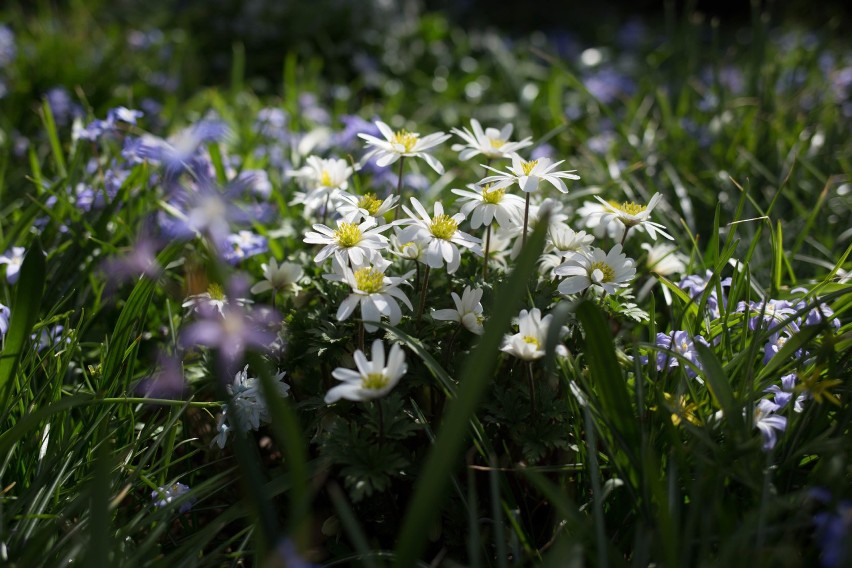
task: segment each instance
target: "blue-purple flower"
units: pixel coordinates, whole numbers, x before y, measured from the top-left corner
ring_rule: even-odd
[[[6,306],[0,303],[0,342],[4,338],[9,328],[9,324],[11,313],[10,309]]]
[[[763,450],[768,451],[774,448],[778,440],[779,433],[786,431],[787,421],[787,417],[774,414],[780,407],[767,399],[761,399],[758,403],[753,412],[753,421],[754,425],[761,433],[763,440]]]
[[[13,247],[4,255],[0,256],[0,264],[6,264],[6,277],[9,284],[14,284],[18,279],[19,274],[25,255],[25,247]]]
[[[191,490],[188,486],[179,482],[166,486],[162,486],[151,493],[151,497],[154,502],[154,506],[158,508],[162,508],[166,507],[179,498]],[[194,499],[188,499],[183,501],[178,509],[181,514],[189,511],[193,504]]]
[[[226,248],[223,255],[223,259],[230,264],[235,264],[242,260],[268,251],[268,243],[266,237],[247,230],[242,230],[237,233],[229,234],[226,240],[230,248]]]
[[[786,407],[794,397],[796,393],[796,388],[797,376],[795,372],[781,377],[780,381],[780,385],[773,385],[764,390],[765,392],[773,394],[773,403],[780,409]],[[805,394],[799,394],[795,399],[793,410],[797,413],[801,413],[804,409]]]
[[[826,568],[839,568],[843,566],[849,566],[852,561],[852,513],[852,499],[839,501],[833,510],[820,512],[814,515],[813,522],[816,530],[815,535],[818,545],[821,550],[820,561],[821,565]],[[830,495],[825,489],[817,488],[810,493],[819,501],[827,504],[831,499]]]
[[[658,333],[656,339],[656,345],[659,349],[656,358],[656,367],[658,371],[670,368],[682,366],[681,358],[691,364],[683,364],[684,370],[689,378],[696,378],[699,382],[703,382],[697,375],[695,368],[701,370],[702,366],[695,344],[697,342],[709,347],[708,343],[700,334],[692,337],[685,331],[675,331],[668,333]]]

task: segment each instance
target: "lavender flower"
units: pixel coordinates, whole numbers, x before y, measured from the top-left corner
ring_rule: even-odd
[[[795,388],[797,379],[796,373],[792,373],[781,377],[781,385],[772,385],[763,391],[774,395],[773,402],[780,409],[786,407],[793,398],[796,392]],[[799,394],[795,399],[793,410],[797,413],[801,413],[804,409],[804,402],[806,398],[806,394]]]
[[[11,315],[11,310],[6,306],[0,303],[0,341],[4,338],[9,328],[9,324]]]
[[[15,60],[17,53],[17,48],[14,34],[8,26],[0,24],[0,68],[8,66]]]
[[[242,230],[237,233],[230,234],[226,239],[231,248],[225,251],[223,255],[223,259],[230,264],[235,264],[244,259],[256,255],[264,253],[268,251],[268,245],[266,237],[257,234],[251,231]]]
[[[774,448],[778,440],[778,433],[786,430],[787,422],[787,418],[774,414],[780,407],[767,399],[761,399],[754,410],[753,417],[754,426],[760,431],[763,439],[763,450],[768,451]]]
[[[701,336],[690,337],[687,331],[673,331],[669,334],[658,333],[656,339],[656,345],[659,349],[656,358],[656,367],[658,371],[669,368],[682,366],[679,358],[670,352],[673,352],[693,365],[684,365],[684,370],[689,378],[695,378],[700,382],[704,383],[698,376],[693,366],[701,370],[702,366],[698,353],[695,347],[695,341],[709,347],[708,342]]]
[[[843,500],[838,503],[833,511],[823,511],[814,515],[813,520],[816,529],[815,533],[816,539],[821,550],[820,561],[821,565],[826,568],[839,568],[843,566],[848,566],[852,558],[852,541],[849,537],[852,533],[852,500]],[[830,495],[818,495],[818,500],[825,502],[830,500]]]
[[[747,324],[749,330],[753,331],[759,328],[770,330],[777,330],[780,323],[785,322],[788,330],[794,333],[798,332],[799,328],[795,321],[790,321],[792,316],[797,312],[795,308],[789,301],[770,299],[764,302],[751,302],[747,304],[743,301],[738,303],[736,311],[741,313],[745,313],[750,316]]]
[[[708,269],[703,277],[699,275],[691,275],[687,276],[676,285],[689,294],[696,303],[699,302],[713,276],[713,271]],[[717,290],[715,286],[711,289],[705,305],[708,312],[714,317],[718,317],[721,315],[720,306],[726,306],[727,300],[725,293],[725,288],[731,287],[732,279],[729,277],[721,280],[720,285],[722,289],[722,298],[718,297]]]
[[[19,274],[25,255],[25,247],[13,247],[4,255],[0,256],[0,264],[6,264],[6,277],[9,284],[13,284],[18,281]]]
[[[166,486],[162,486],[151,493],[151,497],[154,502],[154,506],[158,508],[162,508],[166,507],[179,498],[191,490],[188,486],[179,482]],[[192,507],[194,500],[189,499],[182,502],[178,510],[182,513],[188,512]]]
[[[133,390],[137,393],[147,398],[179,400],[186,394],[187,386],[180,360],[172,356],[161,354],[158,363],[158,370],[150,376],[139,381]]]

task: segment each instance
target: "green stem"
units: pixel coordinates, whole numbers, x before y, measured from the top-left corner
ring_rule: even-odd
[[[110,398],[104,398],[94,399],[87,404],[94,405],[100,403],[114,404],[118,403],[139,404],[152,404],[168,406],[182,406],[202,408],[217,408],[222,406],[223,402],[196,402],[168,399],[160,399],[140,397],[114,397]]]
[[[424,274],[423,282],[422,284],[418,309],[416,320],[418,322],[420,321],[424,310],[428,287],[429,278],[430,274],[430,268],[427,264]]]
[[[527,363],[527,372],[530,391],[531,401],[531,417],[534,417],[536,414],[536,394],[533,371],[532,363],[531,361]]]
[[[525,203],[524,220],[522,238],[522,246],[525,245],[527,234],[528,225],[528,221],[530,202],[530,193],[526,191],[525,199]]]
[[[491,224],[487,225],[486,238],[484,253],[483,272],[483,281],[487,276],[487,272],[489,256],[490,247],[491,229]]]
[[[398,181],[395,195],[399,196],[399,201],[396,208],[394,210],[394,220],[398,220],[399,211],[401,207],[402,201],[402,196],[401,194],[403,178],[403,168],[405,156],[401,156],[399,160]]]

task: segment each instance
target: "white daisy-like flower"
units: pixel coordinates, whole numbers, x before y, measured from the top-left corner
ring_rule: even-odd
[[[443,205],[439,202],[434,203],[434,216],[430,216],[424,207],[416,198],[412,197],[410,201],[415,210],[416,214],[403,205],[402,208],[409,218],[400,222],[409,225],[399,233],[398,237],[401,242],[418,241],[424,246],[423,256],[426,264],[432,268],[439,268],[446,263],[448,273],[452,274],[458,269],[460,262],[460,255],[459,246],[471,249],[477,254],[482,254],[479,246],[480,240],[468,234],[458,230],[458,225],[466,217],[461,213],[457,213],[451,217],[444,213]]]
[[[558,291],[562,294],[572,294],[582,292],[590,287],[599,288],[610,294],[614,294],[618,288],[626,287],[636,274],[634,261],[623,254],[621,245],[617,244],[607,253],[598,248],[592,248],[590,254],[573,256],[553,271],[555,275],[568,277],[558,285]]]
[[[546,198],[538,204],[533,204],[530,206],[528,219],[527,236],[533,231],[541,219],[546,215],[548,219],[548,230],[552,227],[563,223],[568,219],[568,215],[563,213],[564,205],[558,201],[551,198]],[[511,258],[516,258],[520,253],[523,242],[523,238],[516,238],[522,236],[523,232],[523,225],[513,225],[505,228],[505,235],[516,239],[512,247],[511,254]]]
[[[348,180],[356,170],[343,159],[325,159],[313,155],[306,158],[306,164],[297,170],[287,170],[284,175],[298,179],[305,190],[309,193],[320,191],[329,192],[333,190],[344,190],[348,188]]]
[[[302,266],[295,263],[285,262],[279,265],[276,259],[273,257],[265,264],[261,265],[263,272],[264,279],[252,286],[250,291],[254,294],[259,294],[271,290],[276,292],[284,290],[288,288],[295,292],[299,291],[298,283],[302,278],[304,274]]]
[[[351,292],[340,305],[336,315],[337,321],[345,321],[354,311],[356,307],[360,306],[361,317],[366,331],[371,332],[376,331],[378,327],[369,322],[380,322],[382,316],[387,317],[390,324],[395,326],[401,320],[402,312],[396,300],[402,301],[412,311],[413,307],[409,299],[399,287],[413,275],[413,270],[400,277],[390,277],[385,274],[385,270],[390,266],[390,262],[379,259],[376,263],[354,269],[333,259],[334,273],[322,275],[328,280],[344,282],[350,286]]]
[[[581,220],[587,229],[591,230],[596,238],[602,238],[606,236],[615,240],[620,240],[624,231],[624,225],[610,218],[603,222],[602,216],[607,210],[605,206],[596,201],[586,201],[576,212],[577,218]]]
[[[461,213],[470,220],[472,230],[477,229],[481,226],[490,226],[495,219],[502,227],[520,225],[524,206],[524,200],[517,196],[506,193],[505,189],[492,189],[491,187],[474,184],[469,184],[468,190],[460,189],[452,189],[451,192],[461,197]]]
[[[222,287],[215,283],[211,283],[206,292],[188,296],[181,306],[193,312],[199,313],[203,315],[208,313],[217,312],[221,317],[225,317],[224,311],[230,305],[230,300],[226,295]],[[244,306],[253,303],[251,300],[243,298],[236,298],[234,303]]]
[[[649,243],[642,243],[641,247],[647,251],[647,255],[646,266],[649,271],[664,276],[669,276],[683,273],[686,269],[686,265],[688,258],[673,245],[668,243],[661,242],[653,245]]]
[[[245,430],[251,429],[257,430],[261,423],[269,422],[271,418],[266,400],[263,393],[262,386],[259,380],[248,375],[248,364],[236,374],[233,382],[225,387],[231,396],[234,407],[228,409],[235,413],[241,427]],[[290,386],[283,382],[284,372],[278,372],[274,377],[274,382],[278,396],[283,398],[289,395]]]
[[[523,360],[530,361],[538,359],[545,355],[545,347],[549,328],[552,318],[552,313],[542,318],[539,308],[535,308],[529,311],[521,310],[518,319],[519,332],[513,335],[505,335],[501,350]],[[564,345],[558,344],[555,351],[559,356],[568,356],[568,351]]]
[[[388,238],[380,233],[392,227],[389,225],[376,226],[375,220],[371,218],[357,224],[341,220],[337,220],[337,229],[332,229],[326,225],[315,224],[311,227],[315,230],[307,232],[303,241],[309,244],[320,244],[325,245],[314,258],[315,263],[321,263],[333,255],[337,257],[341,263],[345,263],[347,258],[355,267],[379,258],[379,251],[388,248]]]
[[[546,251],[550,252],[554,252],[558,255],[567,259],[577,254],[583,254],[589,251],[589,245],[594,241],[594,237],[583,231],[576,232],[563,222],[549,225],[546,240]]]
[[[564,171],[555,169],[565,160],[552,163],[549,158],[541,158],[536,160],[524,161],[515,153],[512,157],[512,166],[507,167],[508,173],[490,167],[486,168],[498,174],[483,179],[479,184],[484,185],[493,182],[492,190],[510,186],[516,183],[524,193],[535,192],[539,187],[541,181],[546,181],[563,193],[567,193],[568,189],[563,179],[579,180],[581,176],[575,175],[576,170]]]
[[[673,240],[672,236],[665,232],[666,227],[661,224],[650,221],[650,214],[662,198],[661,194],[655,193],[647,205],[638,204],[634,202],[628,202],[618,203],[614,201],[606,201],[598,196],[594,196],[604,207],[605,211],[601,214],[601,223],[607,224],[613,221],[619,222],[628,230],[633,227],[640,227],[648,232],[649,236],[656,241],[656,233],[669,240]]]
[[[372,343],[372,361],[368,361],[364,352],[359,349],[353,355],[357,371],[341,367],[336,368],[332,373],[332,377],[344,383],[330,389],[324,399],[327,404],[331,404],[341,399],[356,401],[364,401],[383,397],[392,390],[407,371],[404,352],[398,343],[392,345],[386,361],[384,344],[379,338]]]
[[[477,155],[481,154],[489,159],[503,158],[510,156],[518,151],[531,145],[533,140],[529,137],[517,142],[508,141],[513,131],[513,124],[507,124],[500,130],[489,127],[484,130],[479,122],[475,119],[471,119],[471,130],[465,128],[459,129],[455,128],[450,131],[462,138],[466,144],[455,144],[450,148],[454,151],[459,152],[459,160],[465,161]]]
[[[401,241],[398,236],[403,229],[395,227],[395,234],[390,236],[391,249],[388,251],[401,258],[408,260],[422,261],[425,248],[421,242],[413,241]]]
[[[336,210],[343,220],[350,223],[357,223],[362,220],[373,219],[377,224],[381,222],[387,212],[393,210],[399,200],[399,196],[391,196],[383,200],[378,198],[376,194],[372,193],[368,193],[360,196],[351,194],[344,192],[339,192],[335,198],[337,203]]]
[[[376,121],[375,124],[385,139],[383,140],[365,133],[358,134],[372,149],[365,158],[377,157],[376,164],[380,167],[384,167],[394,163],[402,157],[420,157],[434,170],[440,174],[444,173],[443,165],[427,151],[449,139],[451,135],[440,132],[433,133],[421,138],[419,133],[404,130],[394,131],[382,121]]]
[[[484,323],[483,308],[480,302],[482,297],[483,292],[482,288],[471,290],[470,286],[466,286],[461,297],[456,293],[452,291],[451,295],[455,305],[455,309],[432,310],[432,315],[433,319],[444,321],[454,321],[459,323],[474,334],[481,335],[484,333],[483,321]]]

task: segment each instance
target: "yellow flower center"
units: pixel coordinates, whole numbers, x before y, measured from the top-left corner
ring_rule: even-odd
[[[450,240],[457,230],[458,222],[445,214],[441,214],[433,219],[430,225],[430,231],[435,237],[446,240]]]
[[[405,130],[401,130],[394,133],[391,140],[392,144],[398,144],[403,146],[406,153],[411,152],[414,148],[419,138],[418,134],[409,132]]]
[[[525,175],[529,175],[530,173],[535,167],[538,164],[539,160],[531,160],[533,161],[526,162],[522,161],[521,164],[522,169]]]
[[[362,388],[372,390],[378,390],[386,387],[390,380],[382,373],[370,373],[362,379]]]
[[[220,301],[225,299],[224,289],[219,284],[211,283],[208,287],[207,291],[211,299]]]
[[[590,273],[596,270],[600,270],[603,275],[600,282],[611,282],[615,277],[615,270],[606,263],[602,261],[593,262],[590,268]]]
[[[493,190],[489,190],[489,186],[484,186],[482,192],[482,197],[484,202],[490,204],[496,204],[500,203],[505,194],[505,190],[501,189]]]
[[[489,138],[489,141],[492,148],[497,149],[501,148],[504,144],[505,146],[506,141],[498,138]]]
[[[325,187],[329,187],[332,186],[332,181],[331,176],[328,171],[324,169],[321,173],[320,178],[320,184]]]
[[[608,200],[610,205],[617,210],[630,215],[637,215],[643,212],[647,209],[647,206],[638,204],[634,202],[623,202],[619,204],[618,202],[612,200]]]
[[[340,247],[347,248],[357,245],[362,239],[362,234],[360,228],[356,225],[352,223],[342,222],[337,230],[334,231],[334,236]]]
[[[362,291],[368,294],[378,293],[382,290],[384,283],[384,275],[382,272],[369,267],[365,267],[354,272],[354,277],[357,288]]]
[[[689,351],[689,347],[687,342],[685,340],[683,341],[682,341],[680,346],[682,354],[683,353],[685,353]]]
[[[371,215],[375,215],[381,206],[383,202],[383,200],[378,199],[376,195],[372,193],[369,193],[359,198],[358,207],[366,210]]]
[[[672,424],[678,427],[684,418],[689,422],[695,425],[700,425],[700,421],[695,412],[698,408],[696,404],[688,402],[685,396],[681,395],[675,402],[673,395],[664,392],[665,401],[673,405],[671,418]]]
[[[526,343],[533,345],[536,349],[540,349],[540,344],[539,340],[535,337],[527,335],[526,335],[522,337],[522,340]]]

